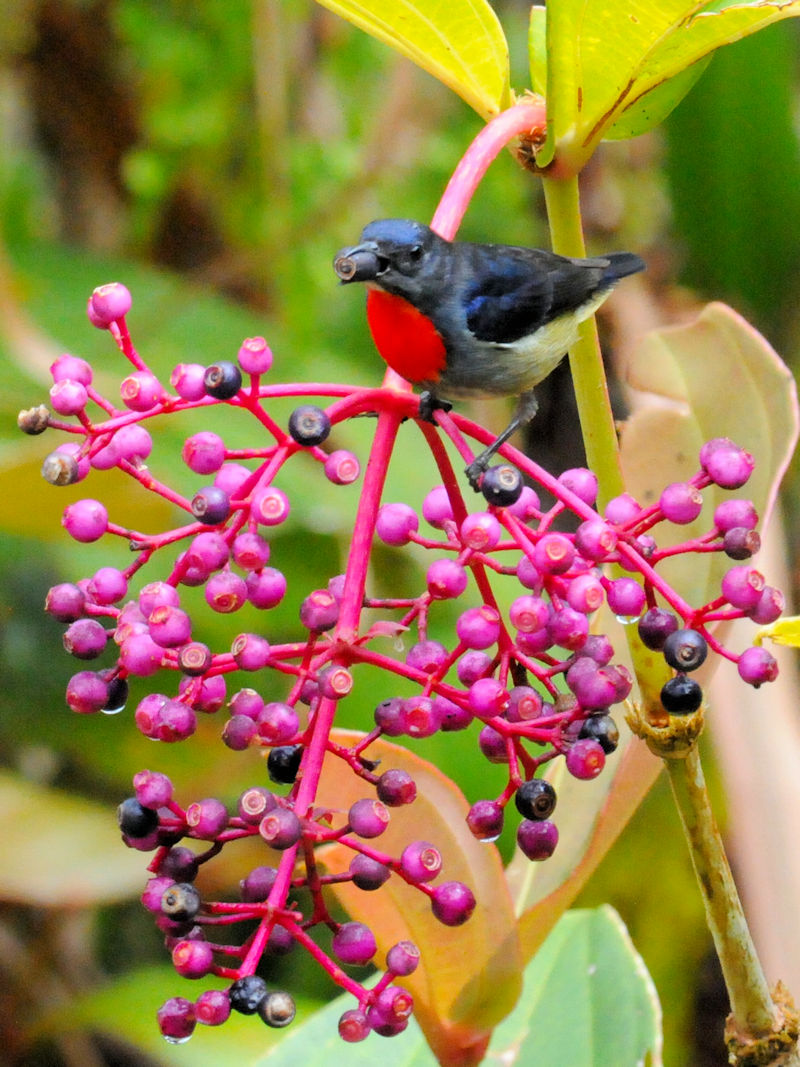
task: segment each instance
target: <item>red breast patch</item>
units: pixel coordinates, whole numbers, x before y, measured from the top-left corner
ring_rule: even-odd
[[[432,322],[404,298],[371,288],[367,295],[367,318],[374,342],[381,356],[394,371],[411,383],[436,382],[446,364],[446,353],[444,343]]]

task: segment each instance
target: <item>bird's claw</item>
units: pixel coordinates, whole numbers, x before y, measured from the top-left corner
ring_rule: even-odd
[[[479,456],[470,463],[465,469],[465,474],[470,485],[475,492],[479,492],[481,480],[486,471],[490,457]]]
[[[430,422],[434,422],[434,414],[436,410],[441,410],[448,413],[452,408],[452,404],[439,398],[432,392],[427,390],[420,393],[419,397],[418,418],[424,421]]]

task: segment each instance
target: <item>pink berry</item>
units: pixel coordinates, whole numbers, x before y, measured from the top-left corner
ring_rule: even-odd
[[[635,619],[641,615],[646,605],[646,595],[644,589],[635,579],[622,577],[609,582],[606,593],[609,608],[618,616]]]
[[[216,798],[209,798],[191,803],[186,810],[186,822],[193,836],[205,840],[215,840],[227,827],[229,820],[228,812],[224,804]]]
[[[472,805],[466,819],[468,827],[473,835],[479,840],[490,842],[497,840],[503,828],[504,816],[503,808],[497,801],[487,800],[481,800]]]
[[[300,622],[308,629],[313,632],[323,632],[333,628],[338,620],[339,612],[339,606],[334,596],[326,589],[320,589],[313,592],[307,596],[300,606]]]
[[[584,558],[593,562],[602,562],[612,555],[617,546],[618,537],[614,528],[604,521],[598,520],[588,520],[581,524],[576,531],[574,543],[577,550]]]
[[[193,472],[204,475],[218,471],[225,460],[225,444],[220,436],[210,431],[201,431],[186,439],[182,449],[182,459]]]
[[[245,339],[240,348],[237,355],[237,360],[242,370],[249,374],[260,375],[268,372],[272,366],[273,358],[272,351],[263,337],[259,336]]]
[[[739,488],[747,482],[754,468],[754,460],[751,454],[736,445],[728,438],[716,438],[705,443],[700,450],[700,461],[701,465],[712,481],[723,488],[730,489]]]
[[[67,379],[77,382],[84,386],[90,385],[93,378],[92,366],[84,359],[67,354],[62,354],[50,365],[50,370],[54,383]]]
[[[663,490],[660,496],[659,505],[664,516],[667,520],[676,524],[687,524],[692,522],[699,516],[702,509],[703,499],[701,492],[694,486],[689,483],[672,483]]]
[[[420,695],[407,698],[403,703],[399,720],[402,727],[402,732],[411,737],[418,738],[429,737],[437,732],[441,724],[438,708],[430,698]]]
[[[721,587],[722,593],[732,606],[744,611],[748,611],[756,607],[762,595],[765,585],[764,576],[754,568],[743,565],[730,568],[722,578]]]
[[[264,669],[270,661],[271,650],[270,645],[266,638],[254,633],[241,633],[235,638],[231,647],[231,652],[237,665],[241,670],[252,671],[258,671]]]
[[[537,569],[544,574],[562,574],[569,570],[574,560],[575,552],[572,542],[567,536],[559,533],[547,533],[542,536],[537,543],[534,550],[533,561]]]
[[[93,619],[79,619],[71,624],[65,632],[62,640],[66,651],[77,658],[87,660],[95,658],[103,652],[107,644],[108,636],[104,627],[97,621]]]
[[[152,410],[161,400],[164,396],[164,390],[157,378],[150,371],[140,370],[135,370],[123,380],[120,386],[120,395],[125,406],[134,411],[143,412]]]
[[[332,452],[328,455],[324,465],[324,472],[329,481],[337,485],[348,485],[354,483],[358,478],[361,470],[359,461],[355,454],[347,450],[340,449]]]
[[[233,560],[238,566],[247,571],[254,571],[262,569],[269,559],[270,549],[268,542],[260,535],[251,531],[246,531],[237,535],[231,547]]]
[[[489,677],[476,680],[470,687],[468,697],[470,709],[475,716],[483,720],[489,719],[502,714],[508,706],[510,696],[505,686],[494,678]]]
[[[205,599],[209,606],[215,611],[222,613],[231,613],[240,609],[247,602],[248,590],[244,579],[230,571],[223,571],[210,577],[205,588]]]
[[[136,465],[146,460],[152,451],[153,443],[151,435],[142,425],[132,424],[120,428],[113,437],[113,445],[118,458],[126,460]]]
[[[126,596],[128,589],[128,582],[124,573],[115,567],[101,567],[92,577],[87,584],[86,590],[94,603],[101,605],[109,605],[118,602]]]
[[[206,395],[204,382],[205,366],[195,363],[181,364],[175,366],[170,377],[170,383],[180,397],[185,400],[192,401],[200,400]]]
[[[287,519],[290,512],[290,501],[283,491],[274,486],[269,486],[254,494],[251,504],[251,518],[262,525],[273,526],[281,524]]]
[[[428,591],[433,599],[442,600],[456,598],[464,592],[468,583],[468,574],[465,568],[454,559],[447,558],[434,561],[429,567],[426,578]]]
[[[89,671],[82,671],[72,676],[67,686],[66,695],[66,702],[70,710],[79,714],[91,714],[101,711],[107,702],[109,693],[109,685],[100,675]]]
[[[592,614],[601,606],[605,597],[603,586],[599,578],[592,574],[583,574],[577,576],[571,581],[567,590],[567,600],[570,607],[585,614]]]
[[[287,584],[285,576],[279,571],[270,567],[266,567],[260,570],[249,573],[246,580],[247,598],[254,607],[264,610],[276,606],[283,598],[286,592]]]
[[[91,317],[92,325],[106,327],[127,315],[132,305],[132,298],[128,289],[121,283],[114,282],[105,284],[95,288],[90,298]]]
[[[428,639],[417,643],[411,646],[406,655],[406,663],[415,669],[427,674],[434,674],[444,665],[448,658],[447,649],[437,641]]]
[[[423,841],[415,841],[408,845],[402,852],[400,862],[401,868],[411,881],[421,883],[433,880],[440,872],[442,865],[442,857],[439,851],[430,843]]]
[[[75,540],[84,543],[89,543],[99,540],[108,529],[108,514],[104,505],[99,501],[92,499],[83,499],[68,506],[63,513],[62,525]]]
[[[453,521],[453,511],[447,491],[443,485],[439,485],[430,491],[424,499],[422,509],[423,516],[428,523],[435,528],[442,529],[447,522]]]
[[[375,527],[377,536],[386,544],[396,546],[407,544],[418,530],[419,520],[415,511],[407,505],[400,503],[384,504],[379,510]]]
[[[625,525],[632,521],[639,515],[641,508],[634,498],[628,494],[623,494],[610,500],[606,506],[604,513],[606,520],[616,525]]]
[[[65,416],[75,415],[84,410],[88,400],[86,389],[81,383],[68,379],[62,379],[54,383],[50,390],[50,402],[53,409],[59,414]]]
[[[388,826],[390,818],[389,811],[380,800],[365,798],[355,802],[350,808],[348,814],[348,822],[353,833],[362,838],[368,839],[380,836]]]
[[[758,515],[752,502],[744,499],[732,499],[724,501],[718,505],[714,512],[714,526],[723,534],[734,528],[741,527],[751,530],[755,529],[758,522]]]
[[[501,629],[499,612],[487,604],[480,607],[465,610],[456,622],[456,631],[460,641],[468,648],[482,650],[494,645],[499,638]]]
[[[502,528],[494,515],[486,512],[480,512],[466,516],[460,528],[460,538],[463,545],[478,551],[487,551],[497,546],[502,536]]]
[[[358,922],[348,922],[341,925],[333,936],[332,943],[332,950],[337,959],[346,964],[364,965],[370,961],[377,951],[377,945],[373,933],[365,924]]]
[[[598,483],[597,476],[590,470],[583,468],[576,468],[565,471],[558,477],[558,481],[587,504],[593,505],[597,497],[598,489]]]

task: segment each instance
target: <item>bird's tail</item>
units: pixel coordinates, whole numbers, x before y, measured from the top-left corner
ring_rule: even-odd
[[[603,257],[607,264],[603,273],[603,281],[610,285],[627,276],[645,270],[645,263],[638,255],[628,252],[614,252]]]

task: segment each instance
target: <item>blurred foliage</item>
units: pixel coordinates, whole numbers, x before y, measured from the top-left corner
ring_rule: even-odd
[[[15,433],[16,411],[43,398],[49,361],[64,348],[92,360],[102,382],[119,378],[120,361],[105,335],[87,325],[84,300],[95,285],[116,277],[134,291],[134,340],[158,371],[179,362],[231,358],[243,337],[263,333],[273,346],[280,378],[377,382],[381,374],[355,293],[338,290],[330,266],[332,254],[374,216],[429,217],[459,156],[481,125],[475,115],[436,81],[307,0],[10,0],[0,23],[0,361],[3,373],[0,432],[0,643],[0,760],[24,781],[61,788],[114,809],[137,769],[156,759],[188,796],[218,795],[229,801],[263,772],[256,756],[219,757],[218,725],[207,722],[192,744],[156,751],[135,732],[127,715],[88,720],[65,712],[62,691],[74,667],[60,651],[60,627],[39,612],[47,586],[121,560],[111,549],[67,545],[58,522],[64,504],[87,489],[53,490],[38,478],[38,464],[50,446]],[[665,319],[697,295],[726,299],[753,319],[795,367],[799,324],[793,293],[798,273],[800,166],[795,126],[799,29],[791,20],[721,52],[665,125],[665,133],[602,149],[583,176],[588,236],[596,246],[632,244],[649,260],[651,293]],[[103,1003],[123,1021],[116,1029],[147,1058],[116,1059],[59,1027],[36,1052],[37,1027],[57,1009],[68,1015],[74,994],[104,986],[123,961],[160,968],[164,956],[149,920],[134,903],[87,910],[84,918],[26,908],[4,891],[0,877],[0,933],[9,947],[0,1002],[0,1036],[12,1064],[169,1063],[177,1058],[143,1037],[140,1023],[180,981],[122,975],[123,995]],[[667,1005],[666,1064],[701,1063],[691,1049],[692,975],[704,952],[705,935],[682,841],[664,789],[656,789],[609,857],[591,893],[620,909]],[[533,244],[546,242],[538,184],[506,155],[491,170],[461,231],[466,238]],[[307,574],[312,562],[336,574],[348,550],[347,515],[357,488],[324,488],[318,476],[306,502],[296,505],[291,528],[272,545],[287,570]],[[414,749],[454,775],[470,801],[487,794],[487,769],[472,734],[433,738]],[[575,464],[567,386],[555,375],[543,396],[536,437],[561,469]],[[512,48],[512,86],[524,87],[528,4],[495,3]],[[178,457],[181,438],[199,427],[165,425],[155,444],[162,474],[186,490],[190,483]],[[392,472],[386,498],[422,499],[433,473],[410,464]],[[341,444],[363,452],[371,428],[358,419]],[[362,698],[342,726],[365,727],[371,712]],[[298,980],[313,998],[329,995],[307,968]],[[223,639],[225,620],[204,616],[207,640]],[[31,837],[48,827],[45,803],[29,824]],[[83,1013],[72,1022],[102,1030],[103,1014]],[[275,625],[290,631],[297,621],[278,608]],[[127,488],[110,489],[125,507]],[[676,275],[690,291],[675,291]],[[403,428],[411,449],[414,428]]]

